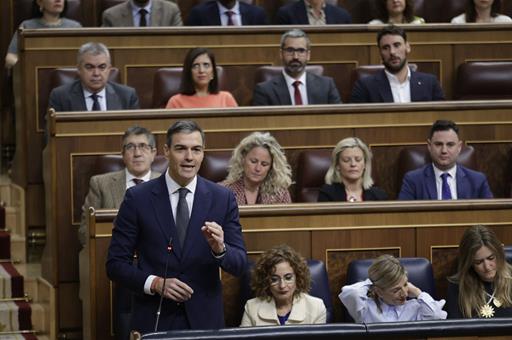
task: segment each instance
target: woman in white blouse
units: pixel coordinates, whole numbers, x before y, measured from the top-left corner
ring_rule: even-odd
[[[467,0],[466,11],[463,13],[455,17],[450,22],[454,24],[473,23],[507,23],[512,22],[512,20],[509,16],[503,15],[498,13],[501,7],[501,0]]]
[[[421,290],[408,281],[407,273],[399,261],[391,255],[382,255],[374,261],[368,270],[369,279],[343,287],[339,297],[349,313],[356,322],[361,323],[405,321],[446,319],[447,313],[441,309],[446,304],[444,300],[436,301],[427,293]]]

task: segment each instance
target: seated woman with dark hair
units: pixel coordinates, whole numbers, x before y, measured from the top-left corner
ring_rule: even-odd
[[[320,324],[326,322],[326,308],[322,300],[308,294],[311,282],[309,269],[305,260],[298,252],[286,245],[281,245],[268,250],[262,255],[257,262],[253,272],[251,285],[256,297],[246,302],[241,327],[271,325],[310,324]]]
[[[231,93],[219,90],[219,86],[216,63],[214,54],[206,48],[193,48],[188,51],[184,61],[181,82],[181,86],[180,93],[171,97],[167,103],[166,108],[209,108],[232,107],[238,106]]]
[[[492,230],[484,226],[477,225],[465,230],[459,245],[458,269],[456,274],[448,278],[450,282],[448,289],[447,302],[447,309],[449,318],[471,318],[512,317],[512,266],[506,262],[503,245]]]
[[[325,176],[325,183],[320,189],[318,199],[319,202],[335,201],[346,201],[350,202],[380,200],[388,200],[388,195],[383,190],[373,185],[373,181],[371,175],[371,163],[372,155],[368,147],[358,138],[354,137],[350,137],[342,140],[337,144],[332,153],[331,164]]]
[[[54,28],[73,28],[82,27],[79,22],[64,17],[67,6],[67,0],[33,0],[32,7],[32,18],[22,22],[19,27],[25,29]],[[8,69],[15,65],[18,59],[18,32],[15,32],[9,45],[7,54],[5,60],[5,65]]]
[[[387,322],[428,320],[445,319],[447,314],[442,308],[446,304],[444,300],[436,301],[427,293],[422,291],[408,280],[406,271],[398,259],[390,255],[382,255],[376,259],[368,269],[368,279],[343,287],[339,297],[353,319],[359,323]]]
[[[414,15],[414,7],[413,0],[376,0],[375,3],[376,15],[376,19],[371,20],[368,24],[424,24],[426,21],[422,18]]]
[[[507,23],[512,22],[512,18],[505,15],[499,14],[501,7],[501,0],[467,0],[465,12],[451,19],[451,24],[476,23]]]
[[[292,203],[288,189],[292,182],[291,177],[291,168],[281,147],[275,138],[268,133],[254,132],[243,139],[235,149],[231,158],[229,166],[229,173],[226,179],[220,184],[230,189],[234,192],[238,205]]]

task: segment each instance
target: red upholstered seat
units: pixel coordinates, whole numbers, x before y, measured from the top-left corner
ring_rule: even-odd
[[[455,98],[461,100],[471,100],[508,99],[512,99],[512,62],[469,62],[459,65],[457,72],[457,77],[454,90]]]
[[[331,162],[332,149],[312,149],[308,150],[305,150],[300,153],[298,158],[296,182],[296,202],[317,202],[319,188],[325,183],[324,178]]]

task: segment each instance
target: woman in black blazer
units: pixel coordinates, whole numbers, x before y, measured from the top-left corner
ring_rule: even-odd
[[[320,189],[318,199],[319,202],[333,201],[341,201],[356,202],[361,201],[384,200],[388,199],[387,193],[380,188],[373,185],[373,181],[371,177],[371,161],[372,155],[367,145],[358,138],[354,137],[349,137],[340,141],[333,150],[331,164],[324,179],[326,183]]]

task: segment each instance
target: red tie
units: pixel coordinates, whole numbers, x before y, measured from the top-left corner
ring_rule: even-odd
[[[138,185],[144,182],[143,181],[142,179],[134,178],[133,179],[133,183],[134,181],[135,185]]]
[[[303,105],[303,103],[299,87],[302,83],[300,81],[296,81],[293,83],[294,89],[294,93],[295,105]]]
[[[227,25],[230,26],[234,26],[233,18],[232,18],[235,13],[235,12],[229,10],[225,12],[228,17]]]

